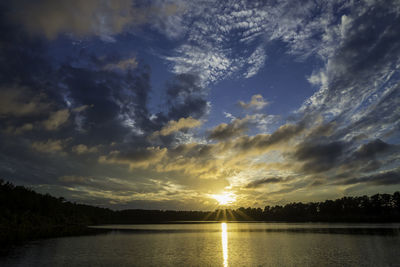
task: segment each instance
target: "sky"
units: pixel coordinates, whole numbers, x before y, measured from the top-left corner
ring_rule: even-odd
[[[58,0],[15,0],[1,2],[0,10],[0,179],[72,201],[116,209],[140,208],[145,209],[212,210],[223,204],[230,207],[261,207],[299,201],[305,202],[376,193],[392,193],[400,189],[400,1],[354,0],[257,1],[253,0],[195,1],[173,0]]]

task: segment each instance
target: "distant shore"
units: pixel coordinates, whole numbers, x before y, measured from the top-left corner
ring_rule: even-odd
[[[145,210],[139,209],[122,210],[118,211],[87,205],[72,203],[64,199],[38,193],[22,186],[15,186],[11,183],[0,180],[0,244],[12,244],[42,238],[94,234],[107,231],[107,229],[89,226],[127,224],[174,224],[229,222],[278,222],[297,223],[302,222],[357,223],[391,223],[400,222],[400,191],[392,194],[377,194],[370,197],[366,196],[354,197],[344,197],[340,199],[306,203],[290,203],[283,206],[267,206],[263,208],[244,208],[232,209],[220,207],[214,211]]]

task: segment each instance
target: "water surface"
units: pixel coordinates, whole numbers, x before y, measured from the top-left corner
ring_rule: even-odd
[[[102,226],[111,230],[100,235],[56,238],[37,241],[15,248],[7,255],[0,258],[0,266],[400,266],[400,224],[331,224],[297,223],[187,223],[185,224],[155,224]]]

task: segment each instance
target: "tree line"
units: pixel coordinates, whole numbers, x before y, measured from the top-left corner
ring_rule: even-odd
[[[23,186],[16,186],[11,183],[0,180],[0,243],[46,237],[83,234],[91,234],[101,230],[88,228],[87,225],[110,224],[159,223],[190,221],[265,221],[300,222],[400,222],[400,191],[392,194],[377,194],[372,196],[348,197],[320,202],[303,203],[299,202],[291,203],[285,205],[267,206],[263,209],[259,208],[243,207],[236,209],[221,208],[211,211],[142,210],[142,209],[115,210],[70,202],[62,198],[57,198],[47,194],[40,194]]]

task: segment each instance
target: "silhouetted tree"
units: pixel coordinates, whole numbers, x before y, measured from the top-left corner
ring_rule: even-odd
[[[377,194],[372,196],[348,197],[320,202],[303,203],[299,202],[289,203],[285,205],[267,206],[263,209],[259,208],[241,207],[235,210],[229,209],[219,209],[210,212],[202,211],[147,210],[135,209],[116,211],[109,209],[68,202],[63,197],[57,198],[53,197],[48,194],[39,194],[28,188],[11,184],[0,179],[0,242],[9,242],[49,236],[58,236],[85,233],[95,231],[86,227],[89,225],[119,223],[158,223],[184,221],[246,221],[250,220],[261,221],[292,221],[303,222],[307,221],[346,222],[400,222],[400,191],[393,194]]]

